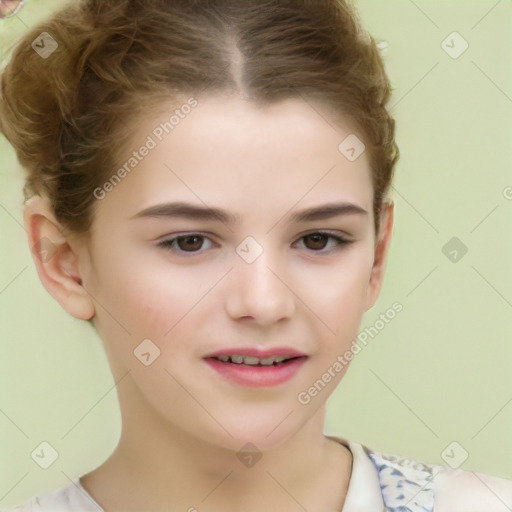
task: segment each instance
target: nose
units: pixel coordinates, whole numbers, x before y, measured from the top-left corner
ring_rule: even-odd
[[[289,273],[284,270],[284,265],[279,265],[277,258],[272,256],[270,250],[265,250],[257,259],[250,263],[239,257],[235,260],[235,268],[230,272],[226,304],[227,313],[235,320],[248,318],[255,323],[268,326],[285,319],[290,319],[295,311],[296,297],[288,281],[290,280]]]

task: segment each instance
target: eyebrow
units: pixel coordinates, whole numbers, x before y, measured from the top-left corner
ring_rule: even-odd
[[[173,202],[158,204],[147,208],[130,217],[130,219],[145,218],[184,218],[194,220],[212,221],[217,221],[227,224],[238,224],[242,220],[239,216],[221,209],[200,206],[182,202]],[[330,203],[316,207],[310,208],[294,213],[290,220],[296,223],[320,220],[325,220],[336,216],[357,214],[360,215],[368,215],[367,210],[355,204],[347,202]]]

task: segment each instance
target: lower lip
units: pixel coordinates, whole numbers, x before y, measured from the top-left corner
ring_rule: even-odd
[[[225,378],[239,385],[250,387],[270,387],[279,385],[289,380],[297,373],[301,366],[305,363],[307,356],[295,358],[288,362],[270,366],[249,365],[230,363],[225,363],[214,358],[208,358],[204,360],[208,365]]]

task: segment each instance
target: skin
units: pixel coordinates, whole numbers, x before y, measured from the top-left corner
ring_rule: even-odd
[[[339,120],[335,125],[328,110],[293,98],[261,109],[236,96],[198,97],[199,105],[136,166],[105,198],[97,201],[92,230],[87,238],[64,234],[46,198],[35,196],[26,203],[25,222],[31,247],[44,236],[54,242],[54,255],[46,261],[34,258],[42,283],[63,308],[78,319],[94,319],[94,326],[102,339],[117,386],[123,423],[120,442],[107,462],[81,478],[83,486],[107,512],[145,510],[238,511],[293,511],[300,506],[315,511],[342,510],[352,464],[350,450],[323,434],[326,401],[347,370],[346,366],[308,405],[299,403],[297,395],[310,387],[348,349],[358,333],[364,312],[373,306],[381,290],[393,222],[393,203],[384,206],[379,236],[375,236],[372,207],[373,191],[366,151],[352,163],[338,151],[338,144],[353,131]],[[208,367],[202,357],[217,350],[234,347],[292,347],[309,356],[293,379],[272,388],[250,388],[229,382]],[[151,205],[177,200],[201,206],[219,207],[241,216],[239,224],[177,218],[129,218]],[[331,202],[352,202],[368,212],[302,223],[290,223],[292,213]],[[132,150],[138,148],[175,106],[163,105],[159,114],[148,114],[134,132]],[[162,351],[149,367],[134,357],[133,350],[147,337]],[[252,263],[245,262],[235,249],[249,235],[263,247],[263,253]],[[253,467],[245,467],[236,455],[248,441],[264,455]],[[206,237],[169,248],[157,246],[160,240],[191,233]],[[351,244],[337,246],[335,239],[303,237],[321,230],[350,239]]]

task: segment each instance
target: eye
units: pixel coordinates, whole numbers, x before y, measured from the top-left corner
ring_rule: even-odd
[[[209,240],[210,239],[198,233],[193,233],[184,235],[164,240],[158,243],[158,246],[168,250],[174,251],[180,253],[188,253],[195,254],[203,251],[198,251],[202,246],[204,240]]]
[[[203,247],[205,241],[212,242],[209,238],[198,233],[191,233],[167,239],[159,242],[158,247],[181,254],[186,254],[195,255],[200,254],[214,245],[211,245],[205,249]],[[306,240],[305,247],[314,252],[324,253],[339,249],[343,246],[352,243],[352,241],[340,236],[335,235],[329,232],[319,231],[302,236],[299,241]],[[327,243],[332,240],[334,246],[327,250],[323,250],[330,244]]]
[[[345,245],[352,243],[352,241],[340,236],[334,235],[329,232],[318,231],[306,235],[300,238],[299,241],[305,240],[306,241],[305,245],[314,252],[331,252],[331,250],[341,249]],[[330,250],[324,251],[325,247],[329,244],[328,243],[329,238],[334,241],[334,247]]]

